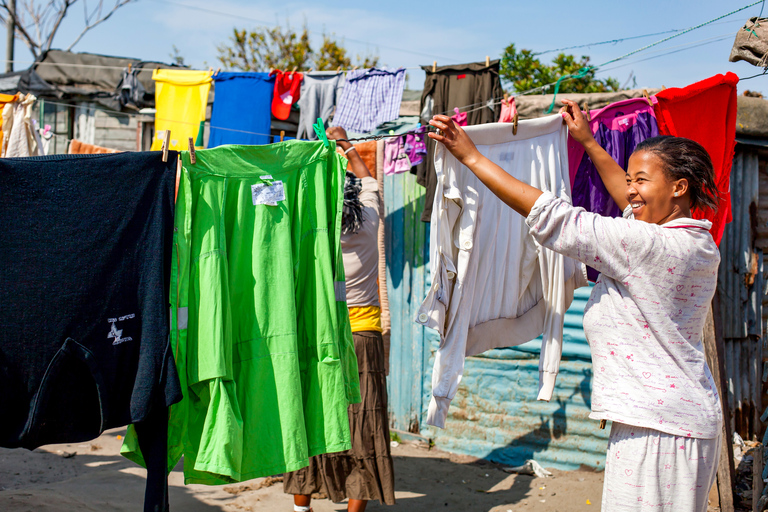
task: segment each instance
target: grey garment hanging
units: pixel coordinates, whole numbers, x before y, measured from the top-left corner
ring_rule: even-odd
[[[121,108],[131,104],[137,108],[143,108],[148,106],[152,106],[145,101],[145,97],[147,92],[143,85],[139,80],[138,75],[142,70],[140,67],[135,67],[130,70],[126,67],[122,73],[122,77],[116,88],[115,94],[115,98],[118,102]]]
[[[317,136],[313,129],[313,125],[320,117],[327,127],[344,84],[344,72],[329,71],[331,72],[321,72],[305,73],[301,88],[298,104],[300,111],[300,117],[296,139],[302,139],[317,140]]]

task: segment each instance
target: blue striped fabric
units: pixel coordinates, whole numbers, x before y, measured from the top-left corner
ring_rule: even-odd
[[[370,132],[381,124],[398,118],[405,82],[405,69],[392,70],[372,68],[367,70],[353,70],[347,74],[346,82],[337,106],[336,112],[331,125],[343,127],[347,130],[359,133]]]

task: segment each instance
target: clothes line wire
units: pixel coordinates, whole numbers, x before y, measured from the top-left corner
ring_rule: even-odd
[[[127,66],[117,66],[90,64],[68,63],[29,61],[16,60],[6,61],[21,64],[28,64],[32,66],[39,66],[43,65],[82,68],[109,69],[115,69],[122,70],[127,69]],[[352,71],[366,68],[354,67],[356,68],[336,70],[312,70],[313,72],[320,71],[347,73]],[[155,70],[159,63],[151,62],[140,67],[144,70],[149,71]],[[421,66],[408,66],[410,67],[386,68],[389,69],[401,69],[410,70],[421,69]],[[195,71],[206,71],[188,68],[174,67],[160,68],[163,69],[173,69]],[[307,73],[310,71],[304,70],[297,70],[296,73]],[[146,62],[137,60],[136,63]],[[163,66],[170,66],[166,64],[160,64]],[[213,76],[215,76],[215,71]]]
[[[617,61],[622,60],[630,56],[685,34],[708,25],[739,12],[759,4],[765,0],[759,0],[745,6],[734,10],[708,21],[689,28],[650,44],[611,60],[607,61],[597,67],[602,67]]]
[[[670,30],[634,36],[626,37],[603,41],[577,45],[554,49],[546,50],[540,52],[536,52],[531,55],[535,56],[543,55],[545,54],[575,49],[584,48],[609,44],[615,44],[626,41],[678,32],[685,29],[670,29]],[[728,21],[723,21],[716,23],[712,23],[715,25],[733,23],[737,22],[742,23],[740,20],[730,20]]]
[[[751,79],[762,76],[767,76],[768,74],[768,70],[758,74],[747,77],[742,78],[741,76],[738,81],[742,81]]]
[[[277,137],[277,134],[270,134],[211,125],[209,119],[203,122],[211,129],[215,129],[246,134],[273,137]],[[342,139],[340,140],[356,141],[379,140],[412,134],[416,134],[416,131],[397,134],[381,134],[349,139]],[[137,116],[147,115],[147,114],[123,112],[93,106],[85,107],[86,108],[101,111],[110,114],[122,115],[130,117]],[[154,121],[162,121],[170,123],[199,126],[200,122],[195,122],[176,120],[161,118],[154,118]],[[69,107],[73,107],[75,105],[46,100],[42,100],[47,104]],[[53,133],[58,137],[64,137],[63,135]],[[428,132],[430,127],[427,127]]]

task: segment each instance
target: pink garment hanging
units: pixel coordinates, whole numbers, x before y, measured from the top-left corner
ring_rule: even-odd
[[[459,108],[454,108],[455,114],[456,115],[451,116],[451,119],[459,126],[463,126],[461,127],[467,126],[467,113],[465,112],[461,113],[459,112]]]
[[[610,130],[625,131],[635,125],[638,114],[647,113],[655,120],[656,116],[653,107],[646,98],[631,98],[610,104],[598,110],[590,111],[591,117],[589,124],[594,136],[602,123]],[[575,176],[585,152],[584,147],[569,135],[568,140],[569,173],[572,187],[575,181]],[[650,96],[651,102],[655,105],[658,101],[655,96]]]
[[[408,156],[404,148],[403,137],[393,137],[385,141],[384,148],[384,163],[383,167],[384,173],[386,176],[409,172],[412,166]]]
[[[508,100],[504,99],[501,104],[501,113],[500,117],[499,122],[506,123],[513,122],[514,117],[517,112],[514,96]]]

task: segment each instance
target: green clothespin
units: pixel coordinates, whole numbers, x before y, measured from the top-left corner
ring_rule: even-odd
[[[317,118],[317,123],[313,125],[314,130],[319,139],[322,140],[325,147],[329,147],[330,145],[327,136],[323,120],[321,118]]]

